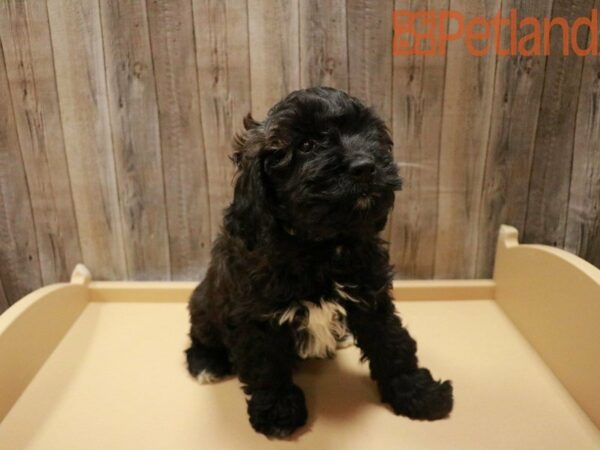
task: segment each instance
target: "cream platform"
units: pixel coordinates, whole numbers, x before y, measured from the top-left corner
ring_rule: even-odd
[[[418,343],[420,360],[436,377],[453,379],[456,406],[450,418],[439,422],[417,422],[393,415],[380,401],[356,348],[341,350],[335,360],[302,362],[296,380],[306,393],[310,418],[308,426],[286,441],[269,440],[253,431],[247,421],[244,398],[236,378],[211,385],[200,385],[185,373],[183,351],[187,343],[187,299],[196,282],[93,282],[84,266],[76,268],[71,283],[48,286],[31,293],[0,316],[0,449],[84,450],[284,449],[344,450],[399,449],[484,449],[571,450],[600,449],[600,298],[600,270],[567,252],[544,246],[518,244],[516,230],[507,226],[501,228],[493,280],[396,282],[394,288],[398,310]]]

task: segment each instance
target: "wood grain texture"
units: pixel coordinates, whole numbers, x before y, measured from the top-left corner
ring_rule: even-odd
[[[252,113],[257,120],[262,120],[271,106],[292,91],[300,88],[299,49],[299,14],[298,0],[248,0],[249,28],[249,39],[251,71]]]
[[[568,250],[580,255],[600,268],[600,56],[586,56],[585,58],[580,90],[574,141],[574,150],[569,199],[565,246]],[[595,7],[600,9],[600,1],[596,1]],[[600,35],[592,38],[600,39]]]
[[[374,107],[391,129],[392,125],[392,29],[392,15],[394,7],[394,0],[346,0],[347,18],[348,64],[348,89],[350,94],[357,97],[370,106]],[[381,234],[383,239],[390,240],[393,221],[392,217]]]
[[[16,128],[4,57],[3,46],[0,41],[0,205],[0,277],[8,302],[12,303],[31,291],[42,285],[42,279],[35,231],[27,182]]]
[[[47,11],[45,1],[11,1],[0,2],[0,36],[2,40],[20,145],[26,173],[35,227],[43,281],[49,283],[68,280],[70,271],[82,258],[65,152],[65,148],[59,108]]]
[[[348,54],[346,28],[346,5],[345,0],[333,0],[325,2],[314,0],[302,0],[299,5],[300,65],[300,87],[323,86],[329,86],[348,91]]]
[[[127,276],[120,217],[120,212],[112,147],[99,10],[97,2],[87,0],[82,2],[74,0],[49,0],[48,9],[61,116],[70,178],[82,252],[84,260],[96,279],[119,279]]]
[[[438,184],[439,160],[446,59],[444,55],[426,56],[395,57],[393,61],[393,121],[392,130],[395,143],[395,155],[400,164],[400,172],[404,181],[404,190],[396,195],[396,202],[392,217],[390,253],[397,275],[402,278],[432,278],[434,269],[438,202]],[[448,8],[448,0],[397,0],[394,8],[413,11],[440,10]]]
[[[170,278],[170,261],[163,174],[162,170],[157,100],[145,5],[139,0],[121,0],[117,2],[99,2],[101,15],[106,74],[113,147],[114,152],[125,253],[129,277],[133,279],[165,280]]]
[[[359,98],[367,104],[374,107],[389,126],[391,122],[392,102],[391,98],[392,80],[392,14],[394,7],[394,0],[347,0],[346,6],[347,16],[348,61],[349,93]]]
[[[211,241],[209,195],[205,149],[202,130],[197,72],[195,57],[192,6],[190,0],[183,0],[164,2],[160,0],[150,0],[146,3],[158,101],[162,156],[168,219],[172,279],[197,279],[202,269],[207,266]]]
[[[472,278],[475,274],[481,193],[490,123],[496,58],[492,51],[486,56],[474,58],[467,50],[463,41],[452,41],[448,44],[440,159],[437,237],[436,243],[435,278],[454,278],[461,277]],[[483,2],[473,2],[465,0],[451,0],[450,9],[463,12],[466,20],[475,16],[492,17],[500,8],[500,0],[487,0]]]
[[[562,33],[559,27],[553,27],[551,38],[551,54],[548,58],[535,144],[535,150],[530,182],[527,212],[523,236],[523,241],[547,244],[562,247],[565,239],[570,182],[573,159],[573,144],[580,82],[583,63],[583,58],[571,51],[567,56],[562,56]],[[552,17],[565,17],[571,24],[576,18],[590,15],[594,0],[554,0]],[[580,48],[584,48],[587,42],[588,28],[581,27],[577,38]]]
[[[232,153],[232,140],[235,133],[243,128],[242,118],[251,111],[250,68],[248,41],[248,17],[246,0],[193,0],[193,8],[200,105],[208,174],[208,182],[210,186],[210,203],[211,231],[213,240],[220,230],[223,210],[232,200],[234,167],[228,156]]]
[[[0,285],[0,309],[42,284],[66,280],[75,262],[83,261],[98,279],[197,279],[207,267],[211,242],[220,230],[223,209],[231,202],[233,167],[229,160],[232,138],[249,110],[261,121],[269,108],[292,90],[311,85],[330,85],[345,89],[376,109],[391,128],[405,189],[397,195],[395,209],[382,236],[390,241],[391,259],[400,278],[468,278],[490,276],[499,223],[509,223],[520,229],[525,240],[562,246],[600,266],[600,57],[562,56],[562,30],[553,28],[550,56],[472,56],[465,48],[465,40],[450,42],[446,56],[392,56],[393,10],[432,11],[456,10],[466,17],[494,16],[500,8],[505,18],[514,7],[520,17],[588,17],[593,5],[600,9],[600,0],[482,0],[122,0],[0,0]],[[581,27],[578,44],[585,48],[587,28]],[[503,48],[508,48],[508,29],[504,27]]]
[[[1,278],[0,276],[0,314],[6,310],[9,306],[9,304],[5,294],[4,291]]]
[[[524,227],[532,159],[546,63],[546,56],[507,55],[498,57],[496,67],[491,121],[480,208],[477,251],[476,277],[489,278],[492,274],[498,230],[501,224],[511,224],[521,231]],[[541,21],[551,14],[552,0],[529,2],[523,2],[516,0],[504,0],[502,7],[502,17],[509,17],[511,9],[519,9],[520,16],[535,17]],[[505,26],[501,37],[502,49],[509,49],[511,44],[510,29]],[[528,32],[527,28],[518,32],[518,40]]]

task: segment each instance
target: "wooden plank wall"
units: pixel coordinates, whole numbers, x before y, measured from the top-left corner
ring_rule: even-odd
[[[565,246],[568,250],[581,256],[600,268],[600,199],[600,58],[596,56],[586,56],[583,65],[583,70],[579,92],[579,99],[576,119],[572,170],[568,205],[565,241]],[[596,0],[595,7],[600,10],[600,0]],[[600,35],[591,38],[600,39]]]
[[[39,285],[66,280],[74,264],[83,260],[97,279],[199,279],[209,260],[210,244],[219,231],[221,215],[231,196],[233,169],[228,157],[231,139],[247,111],[260,120],[275,101],[296,88],[323,84],[345,89],[376,108],[388,123],[396,143],[394,152],[406,182],[383,236],[390,240],[391,257],[400,278],[465,278],[491,276],[497,227],[504,222],[519,227],[524,240],[561,246],[600,266],[600,57],[561,55],[561,29],[552,29],[552,56],[470,56],[461,41],[448,44],[445,55],[392,57],[392,10],[401,8],[416,11],[454,9],[470,17],[517,9],[521,16],[577,18],[600,6],[600,0],[482,0],[225,0],[5,0],[0,2],[0,311]],[[593,38],[584,27],[576,38],[581,48]],[[511,41],[506,29],[501,39],[506,49]]]

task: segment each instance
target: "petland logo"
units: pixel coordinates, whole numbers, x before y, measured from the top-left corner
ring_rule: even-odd
[[[547,18],[527,17],[519,18],[516,9],[511,9],[508,17],[503,17],[500,11],[490,19],[480,16],[466,20],[462,13],[450,10],[430,11],[419,11],[395,10],[393,16],[394,31],[393,50],[394,56],[420,55],[426,56],[445,55],[448,42],[464,39],[467,51],[474,56],[486,56],[492,51],[501,56],[516,55],[528,56],[549,55],[551,50],[550,39],[551,32],[559,32],[562,40],[562,54],[567,56],[571,51],[578,56],[598,55],[598,11],[593,9],[589,18],[583,17],[577,18],[571,25],[564,17]],[[589,29],[590,38],[586,48],[577,41],[578,30],[585,31],[585,27]],[[502,39],[502,33],[508,32],[509,40]]]

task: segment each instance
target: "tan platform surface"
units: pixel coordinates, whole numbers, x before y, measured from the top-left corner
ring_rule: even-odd
[[[236,378],[212,385],[200,385],[185,372],[183,354],[187,341],[187,312],[185,303],[90,303],[26,389],[0,425],[0,449],[84,450],[155,449],[181,450],[188,449],[410,449],[600,449],[600,436],[598,431],[493,300],[399,302],[398,307],[411,333],[418,341],[420,362],[432,370],[434,376],[453,379],[455,391],[455,408],[450,418],[436,422],[419,422],[396,416],[379,401],[374,383],[369,379],[367,366],[358,362],[359,351],[354,347],[339,351],[335,360],[301,362],[296,379],[305,392],[310,417],[308,426],[286,441],[269,440],[253,431],[247,421],[244,398]]]

